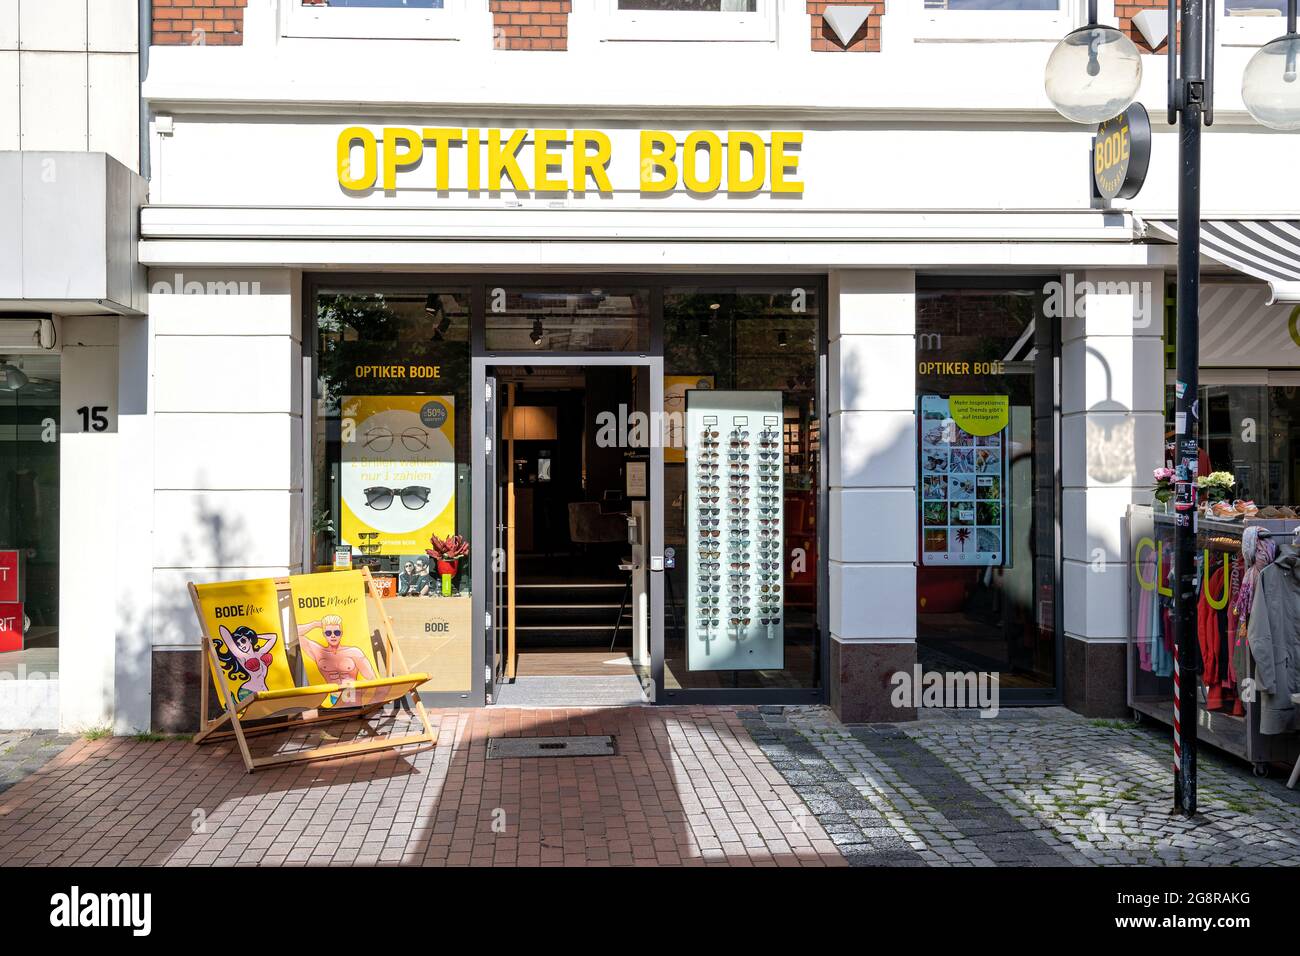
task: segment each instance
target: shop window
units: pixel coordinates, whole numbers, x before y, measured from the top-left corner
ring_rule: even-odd
[[[464,0],[285,0],[281,4],[281,27],[283,35],[291,37],[357,38],[364,39],[439,39],[460,38],[466,25]]]
[[[820,296],[816,283],[802,286],[667,287],[663,299],[665,382],[664,522],[667,563],[664,689],[813,688],[819,685],[821,647],[819,521],[821,475],[819,382]]]
[[[1055,41],[1082,22],[1082,0],[925,0],[915,13],[915,34],[917,39],[942,41],[967,39],[979,41],[996,40],[1020,41],[1034,39]]]
[[[926,671],[995,673],[1004,694],[1010,690],[1049,691],[1056,685],[1056,454],[1053,440],[1057,402],[1054,385],[1055,326],[1043,316],[1041,288],[930,287],[917,292],[918,510],[917,632],[919,660]]]
[[[578,291],[567,288],[489,286],[486,292],[486,349],[495,352],[566,352],[573,353],[646,352],[649,340],[649,293],[647,289],[594,286]]]
[[[776,38],[775,0],[601,0],[604,12],[601,35],[606,40],[756,41],[774,42]]]
[[[322,288],[316,292],[315,389],[312,436],[313,494],[311,556],[315,571],[350,565],[369,567],[380,585],[384,606],[409,667],[432,675],[423,692],[464,694],[472,689],[473,632],[470,625],[470,550],[477,545],[471,529],[469,291],[462,288],[399,290]]]
[[[1227,472],[1235,482],[1226,494],[1227,500],[1253,501],[1259,507],[1288,508],[1300,515],[1300,462],[1290,449],[1300,448],[1300,375],[1293,370],[1240,372],[1208,369],[1202,371],[1199,393],[1201,414],[1199,438],[1202,455],[1198,470],[1202,473]],[[1166,386],[1166,463],[1173,459],[1173,387]]]
[[[58,355],[0,356],[0,676],[33,679],[54,677],[58,671],[60,496],[60,431],[61,367]]]

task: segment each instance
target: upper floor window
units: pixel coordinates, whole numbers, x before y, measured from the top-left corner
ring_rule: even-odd
[[[1225,0],[1225,13],[1229,16],[1263,16],[1267,17],[1284,15],[1286,11],[1286,0]]]
[[[994,10],[998,11],[1013,10],[1056,11],[1060,6],[1060,0],[924,0],[924,9],[935,10]]]
[[[599,33],[604,40],[681,41],[776,41],[776,0],[597,0],[597,11],[604,10]]]
[[[1225,16],[1218,27],[1221,41],[1226,45],[1260,46],[1276,38],[1285,31],[1278,19],[1286,14],[1286,0],[1223,0],[1222,10]]]
[[[1084,21],[1080,18],[1084,0],[923,0],[914,9],[915,35],[918,40],[939,40],[1012,41],[1041,40],[1054,42]]]
[[[757,0],[618,0],[618,10],[663,11],[743,12],[754,13],[757,8]]]
[[[282,0],[280,5],[282,31],[285,36],[381,39],[444,39],[460,37],[461,18],[466,0]]]

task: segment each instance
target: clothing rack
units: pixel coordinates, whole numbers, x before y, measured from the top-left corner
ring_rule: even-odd
[[[1144,642],[1161,650],[1149,623],[1167,613],[1172,605],[1171,569],[1174,514],[1153,512],[1150,506],[1131,505],[1125,524],[1127,549],[1133,568],[1129,578],[1129,603],[1127,703],[1137,719],[1149,719],[1173,726],[1173,680],[1168,657],[1162,657],[1158,674],[1148,650],[1141,646]],[[1207,709],[1206,687],[1202,684],[1197,703],[1201,739],[1208,744],[1251,763],[1257,775],[1267,775],[1274,764],[1292,764],[1300,754],[1300,734],[1261,735],[1257,702],[1241,700],[1244,714],[1238,717],[1227,711]],[[1239,554],[1242,534],[1246,527],[1259,527],[1261,536],[1286,541],[1300,533],[1300,519],[1256,518],[1229,520],[1199,517],[1196,524],[1198,560],[1203,562],[1198,581],[1199,588],[1229,556]],[[1223,598],[1215,589],[1208,596],[1215,608]],[[1203,563],[1207,552],[1215,555],[1208,568]],[[1253,676],[1253,660],[1248,662],[1249,676]],[[1151,665],[1153,669],[1144,671],[1141,664]],[[1225,597],[1229,582],[1223,580]]]

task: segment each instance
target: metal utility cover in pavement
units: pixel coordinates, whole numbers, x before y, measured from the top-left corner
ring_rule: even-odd
[[[489,738],[487,759],[547,757],[577,757],[612,756],[616,754],[613,736],[527,737]]]

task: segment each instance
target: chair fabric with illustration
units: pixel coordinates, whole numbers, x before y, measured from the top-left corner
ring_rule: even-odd
[[[437,738],[417,693],[414,697],[415,711],[423,727],[417,735],[379,736],[254,758],[246,738],[279,731],[289,732],[317,722],[366,719],[384,705],[403,700],[429,679],[428,674],[408,672],[369,568],[356,571],[328,572],[284,578],[188,585],[204,639],[203,670],[212,681],[225,712],[209,720],[209,695],[205,680],[201,681],[200,730],[193,743],[235,739],[247,770],[346,756],[411,745],[436,743]],[[303,682],[294,681],[280,622],[280,595],[307,589],[313,579],[326,579],[341,600],[364,613],[368,597],[378,609],[381,655],[375,655],[368,624],[363,628],[365,639],[346,646],[322,644],[310,635],[324,629],[321,621],[296,621]]]

